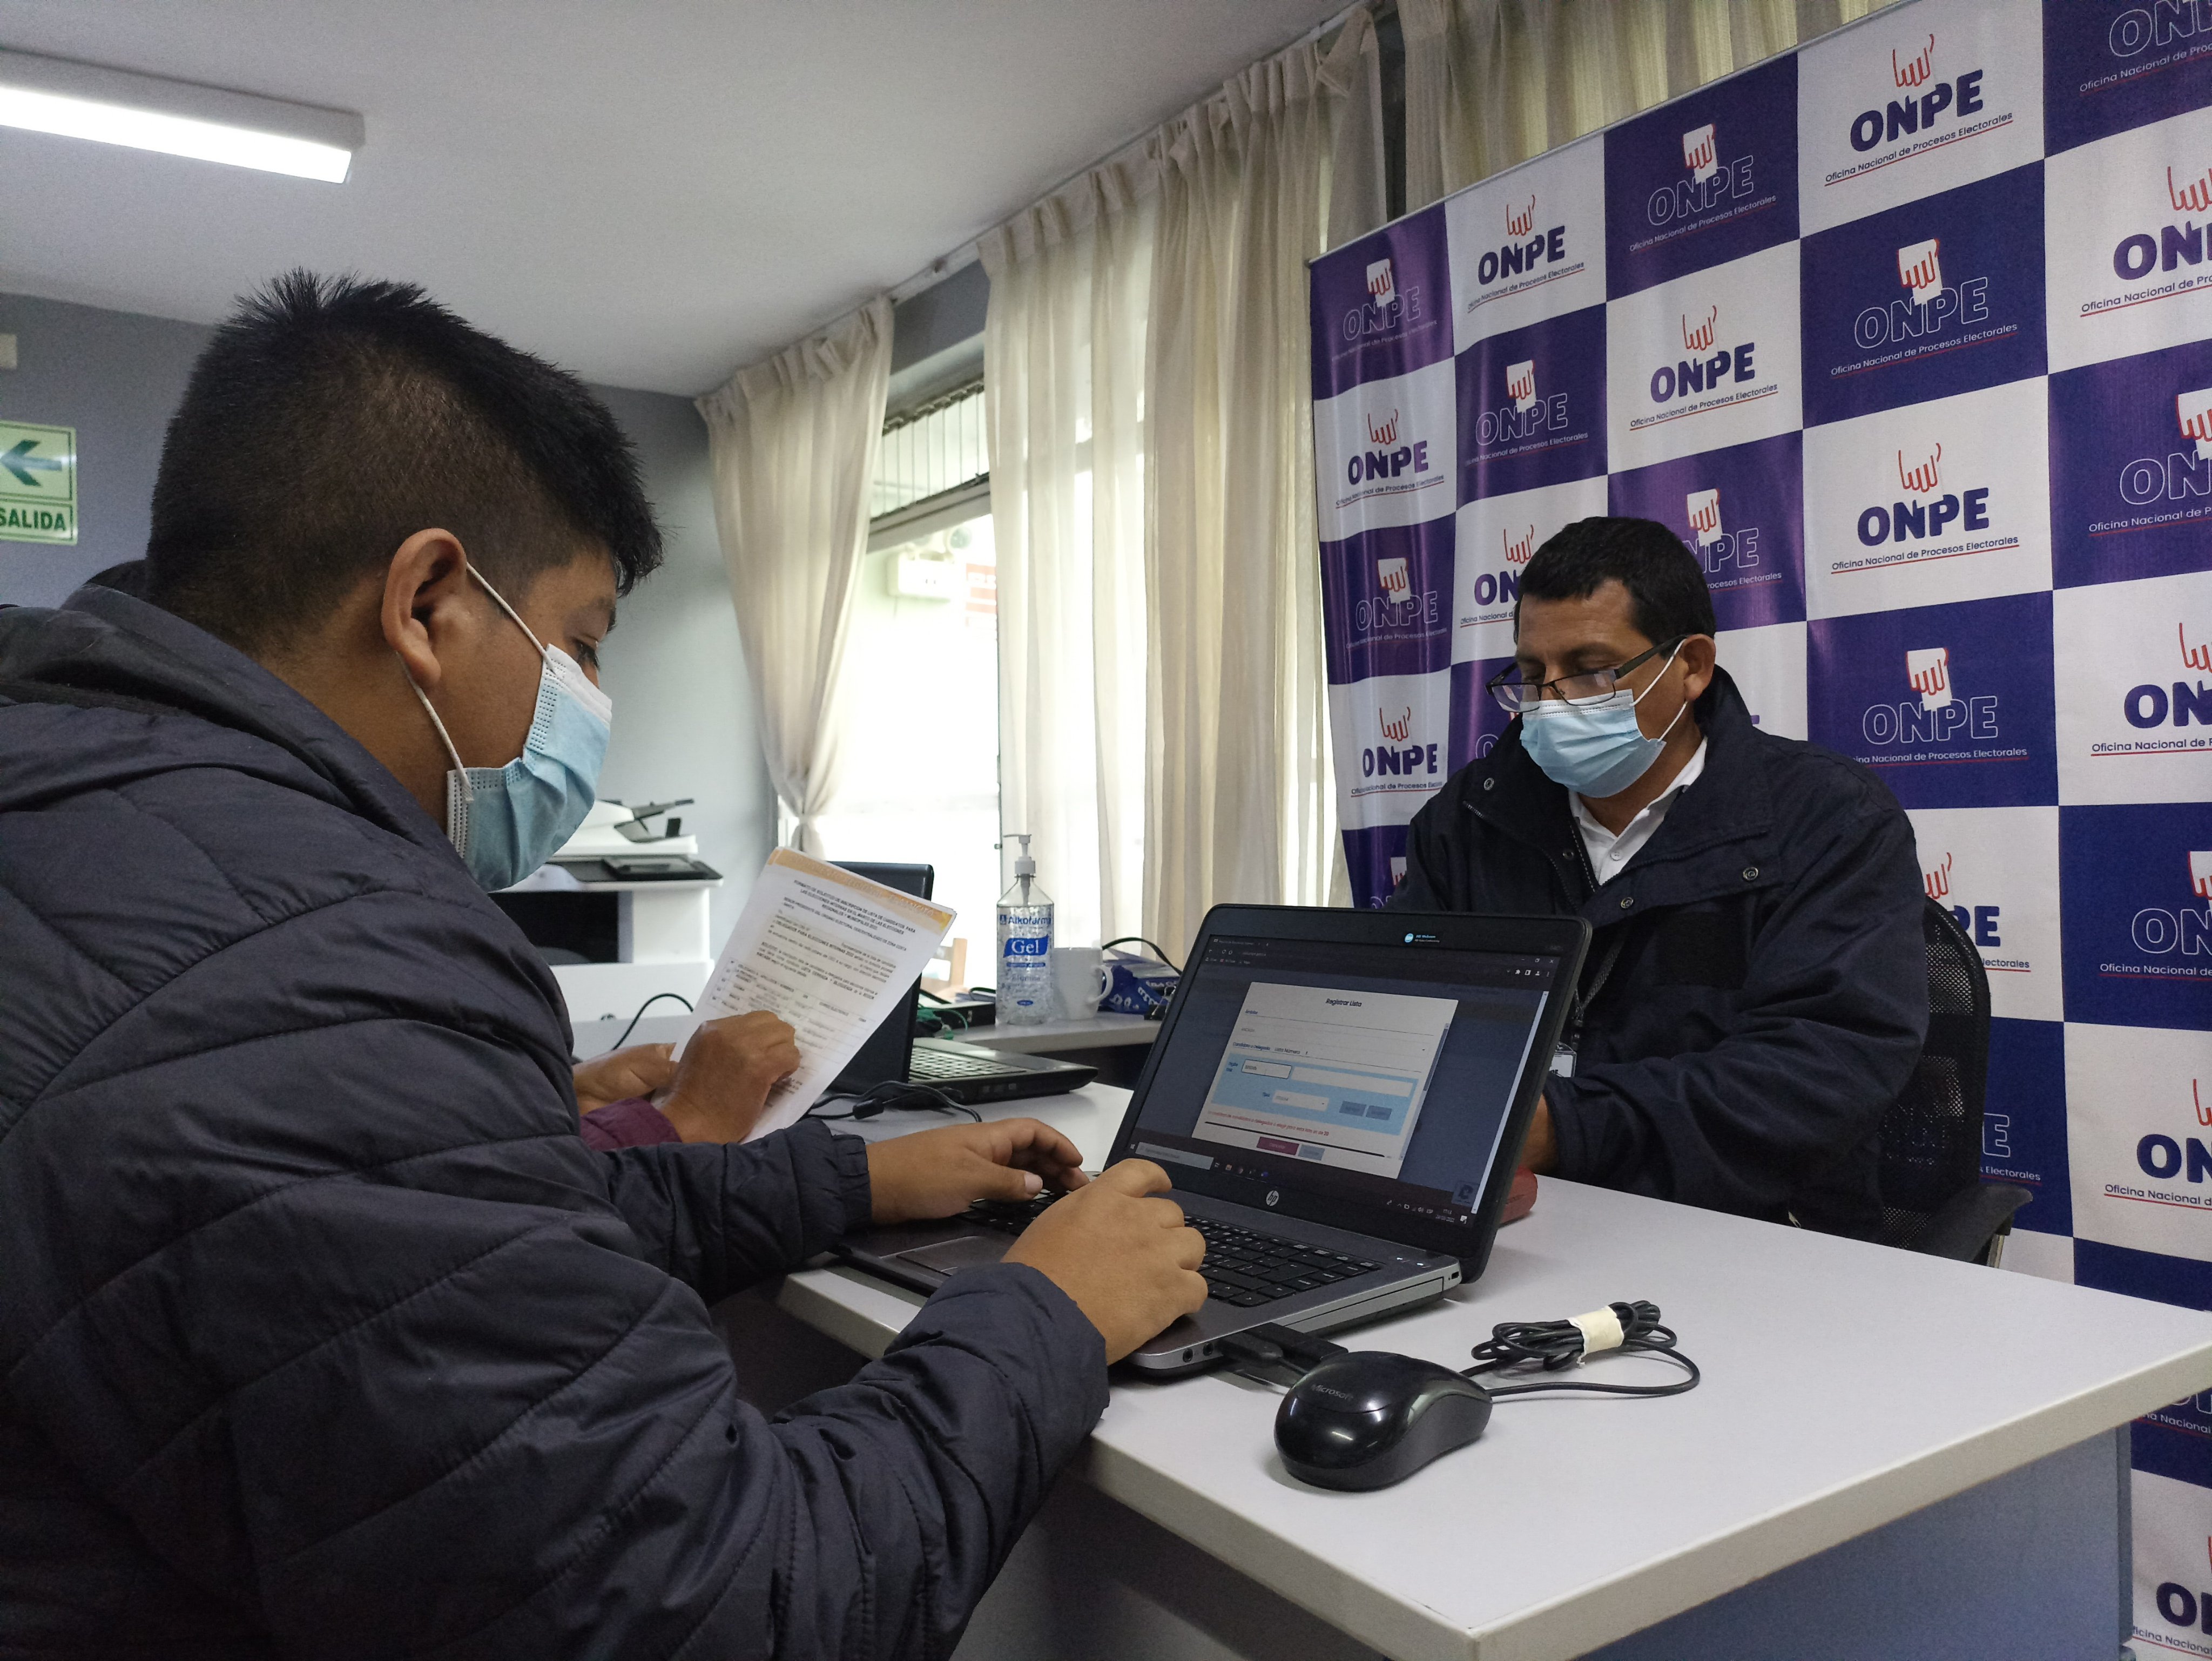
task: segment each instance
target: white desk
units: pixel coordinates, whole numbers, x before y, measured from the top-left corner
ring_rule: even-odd
[[[1272,1450],[1276,1394],[1227,1377],[1116,1384],[1109,1410],[1074,1470],[1096,1489],[1371,1648],[1406,1661],[1559,1661],[1595,1652],[1633,1661],[2025,1661],[2116,1656],[2127,1625],[2126,1430],[2130,1418],[2212,1385],[2212,1315],[1547,1180],[1534,1215],[1502,1233],[1485,1278],[1434,1306],[1339,1339],[1464,1366],[1468,1347],[1501,1318],[1555,1318],[1622,1297],[1655,1300],[1706,1373],[1700,1390],[1662,1401],[1561,1397],[1501,1404],[1485,1438],[1394,1488],[1369,1495],[1323,1493],[1290,1480]],[[849,1270],[828,1268],[790,1276],[777,1301],[798,1318],[864,1355],[879,1355],[921,1300]],[[1075,1097],[1008,1106],[1058,1124],[1096,1161],[1118,1123],[1125,1093],[1097,1087]],[[1024,1623],[995,1588],[961,1656],[1023,1653],[990,1634]],[[1120,1551],[1093,1502],[1080,1551],[1060,1556],[1094,1575]],[[1132,1550],[1130,1581],[1197,1573],[1198,1555]],[[1039,1649],[1031,1621],[1029,1654],[1109,1654],[1078,1632]],[[867,1127],[872,1139],[942,1119],[890,1114]],[[1218,1632],[1190,1655],[1288,1652],[1224,1644]],[[1605,1371],[1616,1381],[1663,1364],[1617,1359]]]

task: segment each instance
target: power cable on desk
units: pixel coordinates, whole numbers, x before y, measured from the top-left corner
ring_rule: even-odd
[[[1667,1385],[1626,1385],[1571,1382],[1540,1382],[1485,1388],[1492,1397],[1571,1391],[1658,1397],[1685,1392],[1698,1385],[1702,1376],[1696,1364],[1675,1348],[1678,1335],[1660,1322],[1660,1308],[1648,1300],[1615,1302],[1585,1315],[1562,1321],[1498,1324],[1491,1338],[1474,1346],[1472,1354],[1478,1365],[1462,1371],[1462,1376],[1478,1380],[1486,1373],[1515,1373],[1532,1367],[1555,1373],[1608,1350],[1661,1356],[1685,1368],[1686,1377]]]
[[[932,1111],[962,1114],[980,1124],[982,1117],[968,1105],[958,1102],[933,1086],[912,1081],[888,1080],[852,1098],[846,1112],[824,1112],[818,1105],[809,1110],[807,1117],[827,1121],[867,1120],[890,1111]]]
[[[1141,937],[1121,937],[1106,943],[1099,949],[1103,953],[1120,945],[1133,944],[1145,946],[1153,953],[1157,960],[1178,974],[1182,973],[1181,968],[1160,946]]]

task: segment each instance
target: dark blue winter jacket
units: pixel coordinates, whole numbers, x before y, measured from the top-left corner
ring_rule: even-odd
[[[869,1215],[860,1145],[811,1125],[742,1148],[672,1145],[596,1155],[578,1138],[566,1014],[552,977],[393,777],[319,711],[247,658],[169,614],[118,592],[87,588],[58,610],[0,609],[0,1655],[53,1657],[882,1658],[942,1655],[1106,1398],[1102,1341],[1071,1301],[1036,1271],[1012,1265],[963,1274],[934,1297],[884,1359],[769,1422],[739,1400],[706,1304],[800,1263]]]
[[[1520,744],[1517,719],[1490,753],[1455,773],[1412,821],[1405,880],[1389,903],[1397,908],[1582,916],[1595,931],[1582,980],[1589,998],[1573,1074],[1547,1084],[1562,1177],[1692,1204],[1869,1239],[1878,1230],[1877,1126],[1917,1062],[1928,1019],[1920,876],[1910,823],[1887,789],[1864,767],[1822,749],[1759,731],[1727,672],[1720,671],[1696,708],[1709,747],[1702,774],[1675,802],[1650,840],[1609,882],[1595,887],[1565,791],[1542,773]]]

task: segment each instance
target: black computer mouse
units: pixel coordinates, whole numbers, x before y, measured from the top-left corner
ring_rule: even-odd
[[[1476,1440],[1486,1425],[1494,1403],[1483,1386],[1439,1364],[1389,1352],[1360,1351],[1337,1356],[1310,1371],[1290,1389],[1278,1409],[1275,1443],[1291,1474],[1306,1482],[1334,1489],[1370,1490],[1393,1485],[1443,1454]]]

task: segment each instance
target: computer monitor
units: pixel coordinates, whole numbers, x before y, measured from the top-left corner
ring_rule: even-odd
[[[908,1076],[915,1020],[921,986],[919,980],[866,1041],[832,1088],[838,1093],[858,1093],[890,1080],[902,1080]],[[933,896],[934,867],[926,864],[837,862],[839,868],[902,893],[927,900]]]

